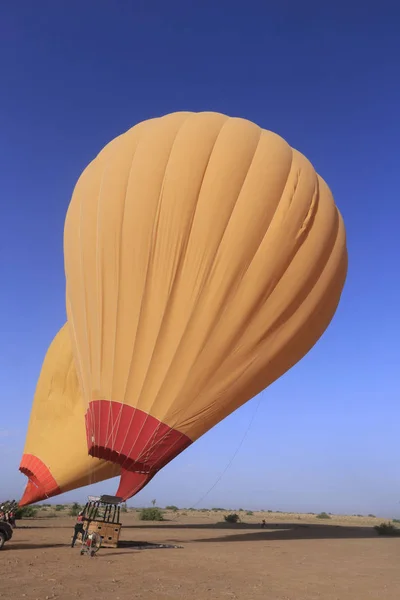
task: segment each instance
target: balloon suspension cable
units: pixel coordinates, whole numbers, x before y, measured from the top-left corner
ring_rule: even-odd
[[[237,448],[225,468],[219,476],[215,482],[210,488],[189,510],[196,508],[211,492],[216,487],[230,467],[235,459],[241,448],[252,426],[258,411],[261,401],[261,393],[257,403],[253,414],[251,418],[248,426]]]

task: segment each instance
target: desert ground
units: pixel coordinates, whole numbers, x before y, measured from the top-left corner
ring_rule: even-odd
[[[400,538],[378,536],[372,527],[384,520],[370,517],[332,517],[328,521],[318,520],[316,516],[279,513],[239,513],[243,522],[235,525],[224,522],[224,511],[165,511],[165,521],[148,523],[139,520],[138,511],[130,510],[122,515],[121,547],[117,549],[101,549],[94,558],[80,555],[79,544],[73,549],[69,546],[75,519],[66,512],[56,516],[46,510],[39,513],[36,518],[19,521],[13,537],[0,553],[0,597],[5,600],[38,600],[88,598],[92,600],[174,600],[317,600],[400,600]],[[150,544],[162,544],[180,547],[156,548]],[[266,519],[267,527],[260,529],[261,519]]]

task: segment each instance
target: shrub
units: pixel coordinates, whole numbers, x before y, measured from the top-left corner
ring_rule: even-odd
[[[377,517],[373,514],[368,514],[368,517],[372,518],[376,518]]]
[[[400,536],[400,530],[391,523],[390,522],[386,523],[382,522],[379,526],[375,526],[374,528],[377,532],[379,535],[394,536]]]
[[[254,514],[252,510],[251,512],[250,510],[246,512],[246,515],[251,516]]]
[[[75,502],[72,506],[70,510],[70,515],[73,516],[77,516],[82,509],[79,503]]]
[[[393,523],[400,523],[400,519],[393,519],[393,521],[392,519]]]
[[[177,506],[173,505],[168,505],[170,506],[166,506],[166,509],[172,511],[174,511],[175,512],[179,510]]]
[[[240,520],[240,516],[235,513],[230,513],[232,514],[225,515],[224,518],[226,522],[231,523],[238,523]]]
[[[26,506],[24,507],[19,507],[15,512],[15,518],[17,519],[34,518],[38,512],[38,508],[33,506]]]
[[[316,518],[321,519],[330,519],[331,517],[325,512],[321,512],[320,514],[316,515]]]
[[[124,503],[121,506],[121,512],[126,513],[128,512],[127,505],[128,504]]]
[[[55,512],[59,512],[63,510],[64,510],[64,505],[56,505],[55,510],[57,511]]]
[[[220,508],[216,507],[218,508],[213,508],[210,510],[217,512],[221,512],[225,510],[224,508]]]
[[[150,508],[145,508],[140,511],[139,515],[139,519],[145,521],[163,521],[163,515],[162,511],[158,508],[154,507]]]

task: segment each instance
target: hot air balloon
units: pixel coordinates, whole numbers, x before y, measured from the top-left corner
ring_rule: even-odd
[[[64,238],[67,312],[75,359],[83,392],[89,454],[120,464],[122,471],[118,496],[130,496],[132,472],[153,475],[208,430],[281,376],[309,351],[327,328],[338,306],[347,271],[345,228],[328,187],[304,156],[289,146],[281,137],[246,120],[213,113],[176,113],[140,123],[108,144],[83,172],[74,190],[65,221]]]
[[[24,452],[19,469],[29,480],[19,505],[22,506],[48,498],[76,488],[117,476],[121,472],[118,464],[108,463],[88,455],[86,437],[83,405],[81,400],[78,381],[74,364],[68,328],[65,324],[54,339],[47,352],[37,386],[32,408]],[[144,476],[137,474],[137,492],[145,483]]]

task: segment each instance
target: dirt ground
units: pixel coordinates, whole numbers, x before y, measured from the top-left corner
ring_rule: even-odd
[[[67,516],[20,521],[13,538],[0,553],[0,598],[7,600],[23,599],[34,600],[89,598],[93,600],[213,600],[217,599],[264,600],[400,600],[400,538],[379,537],[372,528],[383,519],[351,517],[333,517],[329,522],[319,521],[315,516],[261,513],[242,517],[246,524],[231,525],[223,523],[223,513],[211,512],[166,513],[166,522],[145,524],[139,520],[135,510],[123,515],[122,548],[100,550],[96,557],[80,556],[78,543],[74,550],[69,546],[74,520]],[[183,548],[135,549],[136,542],[144,542],[177,545]],[[260,529],[261,518],[267,519],[267,529]]]

